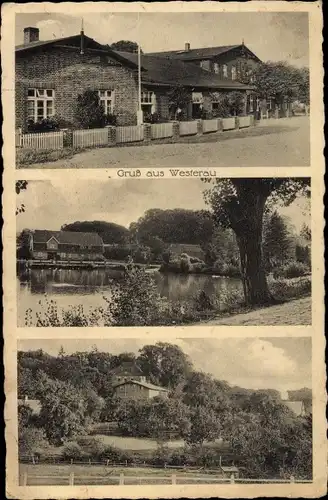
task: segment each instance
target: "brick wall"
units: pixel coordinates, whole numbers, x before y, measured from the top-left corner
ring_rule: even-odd
[[[115,99],[114,114],[118,117],[118,125],[136,125],[137,95],[137,76],[135,71],[124,67],[114,61],[108,61],[107,57],[96,53],[86,51],[85,55],[80,55],[79,50],[60,47],[50,47],[46,49],[25,53],[16,53],[16,128],[20,127],[24,130],[26,125],[27,93],[27,88],[49,88],[55,90],[55,114],[68,121],[74,122],[74,107],[77,96],[88,89],[95,90],[115,90]]]

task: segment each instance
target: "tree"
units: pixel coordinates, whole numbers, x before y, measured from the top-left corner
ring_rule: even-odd
[[[41,453],[48,448],[49,444],[46,438],[46,434],[44,429],[31,426],[23,426],[19,428],[18,441],[19,455],[30,455],[34,462],[34,456]]]
[[[248,84],[251,74],[254,79],[253,84],[256,89],[256,93],[263,98],[273,98],[280,102],[284,98],[288,98],[288,101],[297,100],[306,104],[309,103],[309,68],[297,68],[285,62],[269,62],[271,61],[257,65],[259,66],[250,74],[248,76]]]
[[[109,48],[116,51],[128,52],[133,53],[137,53],[138,51],[138,45],[136,42],[125,40],[120,40],[109,45]],[[141,49],[141,53],[143,53],[142,51]]]
[[[106,123],[106,119],[103,108],[100,104],[99,96],[97,91],[87,90],[82,94],[78,95],[77,100],[74,111],[75,119],[78,125],[84,129],[89,129],[103,127]]]
[[[189,408],[182,402],[178,399],[170,398],[155,397],[152,401],[149,414],[146,423],[146,430],[148,435],[156,438],[160,443],[164,443],[173,436],[176,437],[180,437],[186,435],[189,431],[190,426],[189,413]]]
[[[213,441],[220,437],[221,428],[221,424],[218,417],[214,411],[204,406],[196,406],[191,410],[190,419],[190,430],[186,429],[186,440],[188,444],[198,445],[202,446],[205,441]]]
[[[269,217],[268,221],[264,228],[263,249],[263,254],[264,260],[267,265],[267,269],[270,270],[276,266],[280,266],[291,257],[292,245],[292,241],[286,224],[283,217],[279,215],[277,211],[274,211]]]
[[[115,223],[102,221],[77,221],[69,224],[65,224],[61,227],[61,231],[84,232],[88,232],[97,233],[102,239],[105,244],[122,244],[126,243],[129,239],[129,230],[125,227]]]
[[[190,91],[181,85],[177,85],[168,92],[168,96],[170,115],[175,119],[179,119],[181,115],[186,115],[188,106],[192,101],[192,96]],[[179,112],[180,109],[180,114]]]
[[[157,383],[166,387],[174,388],[185,379],[192,369],[192,364],[189,358],[182,350],[179,346],[168,343],[159,342],[154,345],[146,345],[140,350],[137,360],[138,365],[145,376],[150,378],[155,383]]]
[[[310,178],[273,178],[269,179],[263,178],[233,178],[229,179],[216,179],[214,187],[207,190],[204,195],[206,203],[211,206],[215,223],[231,229],[235,232],[240,255],[241,274],[246,305],[255,305],[273,303],[273,298],[269,291],[267,282],[262,249],[263,215],[265,211],[272,204],[282,203],[286,206],[293,202],[297,195],[301,193],[308,196],[310,191]]]
[[[62,444],[65,439],[73,437],[84,432],[84,428],[86,415],[86,402],[82,392],[68,382],[64,382],[59,380],[54,380],[47,378],[45,390],[40,394],[41,406],[41,410],[39,418],[42,426],[45,430],[49,442],[58,445]]]

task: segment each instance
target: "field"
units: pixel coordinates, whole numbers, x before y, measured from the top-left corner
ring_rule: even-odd
[[[156,440],[149,439],[145,438],[140,438],[126,437],[110,435],[96,435],[91,436],[97,439],[101,439],[105,445],[109,446],[113,446],[122,450],[139,451],[156,450],[158,446]],[[173,441],[169,441],[165,443],[168,448],[172,449],[183,448],[185,444],[183,440],[177,440]]]

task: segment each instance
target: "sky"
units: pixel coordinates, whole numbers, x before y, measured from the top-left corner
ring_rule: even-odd
[[[190,357],[195,369],[209,373],[217,379],[226,381],[232,385],[253,389],[278,389],[286,398],[286,391],[299,389],[305,387],[311,388],[311,337],[280,337],[256,338],[223,338],[217,339],[201,338],[167,339],[168,342],[178,345]],[[49,354],[57,355],[62,345],[67,354],[79,351],[89,351],[96,345],[98,350],[118,354],[122,352],[132,352],[136,354],[144,345],[155,344],[158,339],[35,339],[19,340],[17,349],[24,351],[42,349]]]
[[[213,46],[241,44],[243,39],[248,48],[253,51],[262,61],[279,61],[284,60],[299,67],[309,66],[308,13],[278,12],[274,13],[266,12],[259,13],[253,12],[234,13],[228,12],[195,13],[190,12],[180,13],[141,13],[138,20],[138,13],[81,13],[77,10],[72,14],[43,13],[39,14],[16,14],[16,44],[23,44],[23,28],[29,26],[40,28],[40,40],[46,40],[79,34],[81,27],[81,19],[84,18],[84,32],[88,36],[103,44],[110,44],[116,41],[124,39],[140,43],[143,52],[151,52],[169,50],[183,50],[186,42],[190,43],[192,48]]]
[[[164,209],[182,208],[196,210],[208,208],[203,199],[203,191],[209,186],[198,179],[161,179],[115,179],[104,181],[74,179],[74,186],[61,180],[51,181],[29,181],[27,190],[20,193],[17,197],[17,205],[24,204],[26,211],[16,216],[17,232],[23,229],[38,229],[59,230],[63,224],[86,220],[98,220],[117,223],[126,227],[143,215],[146,210],[155,208]],[[279,212],[287,217],[298,233],[304,223],[310,225],[310,216],[308,208],[308,200],[299,197],[290,207],[277,208]]]

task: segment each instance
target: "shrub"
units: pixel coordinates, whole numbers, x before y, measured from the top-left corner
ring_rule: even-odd
[[[268,284],[270,291],[275,298],[279,300],[285,300],[302,296],[307,296],[311,294],[311,290],[312,286],[311,279],[309,276],[300,277],[291,279],[269,279]]]
[[[147,123],[152,123],[150,124],[158,123],[160,122],[160,118],[158,114],[159,113],[147,113],[149,114],[145,114],[144,118],[144,122]]]
[[[105,115],[105,125],[112,126],[116,126],[117,124],[117,116],[113,114],[109,114]]]
[[[77,460],[82,460],[86,455],[86,454],[82,449],[80,445],[75,441],[72,441],[65,444],[61,455],[64,460],[72,460],[70,459]]]
[[[292,261],[278,268],[273,271],[273,276],[275,279],[280,278],[285,278],[289,279],[308,275],[310,274],[310,270],[309,266],[304,263],[296,261]]]
[[[27,125],[27,129],[29,133],[43,133],[48,132],[55,131],[59,130],[59,125],[57,120],[53,117],[52,118],[48,118],[40,120],[36,123],[31,120],[28,121]]]
[[[85,436],[87,437],[81,437],[77,439],[77,443],[81,448],[82,449],[84,454],[85,454],[89,457],[96,460],[100,458],[103,454],[106,447],[103,442],[102,440],[96,438]]]
[[[97,91],[87,90],[82,94],[77,96],[77,100],[74,111],[75,119],[78,125],[85,129],[88,129],[104,127],[106,123],[106,117],[103,109],[100,103],[98,93]]]

